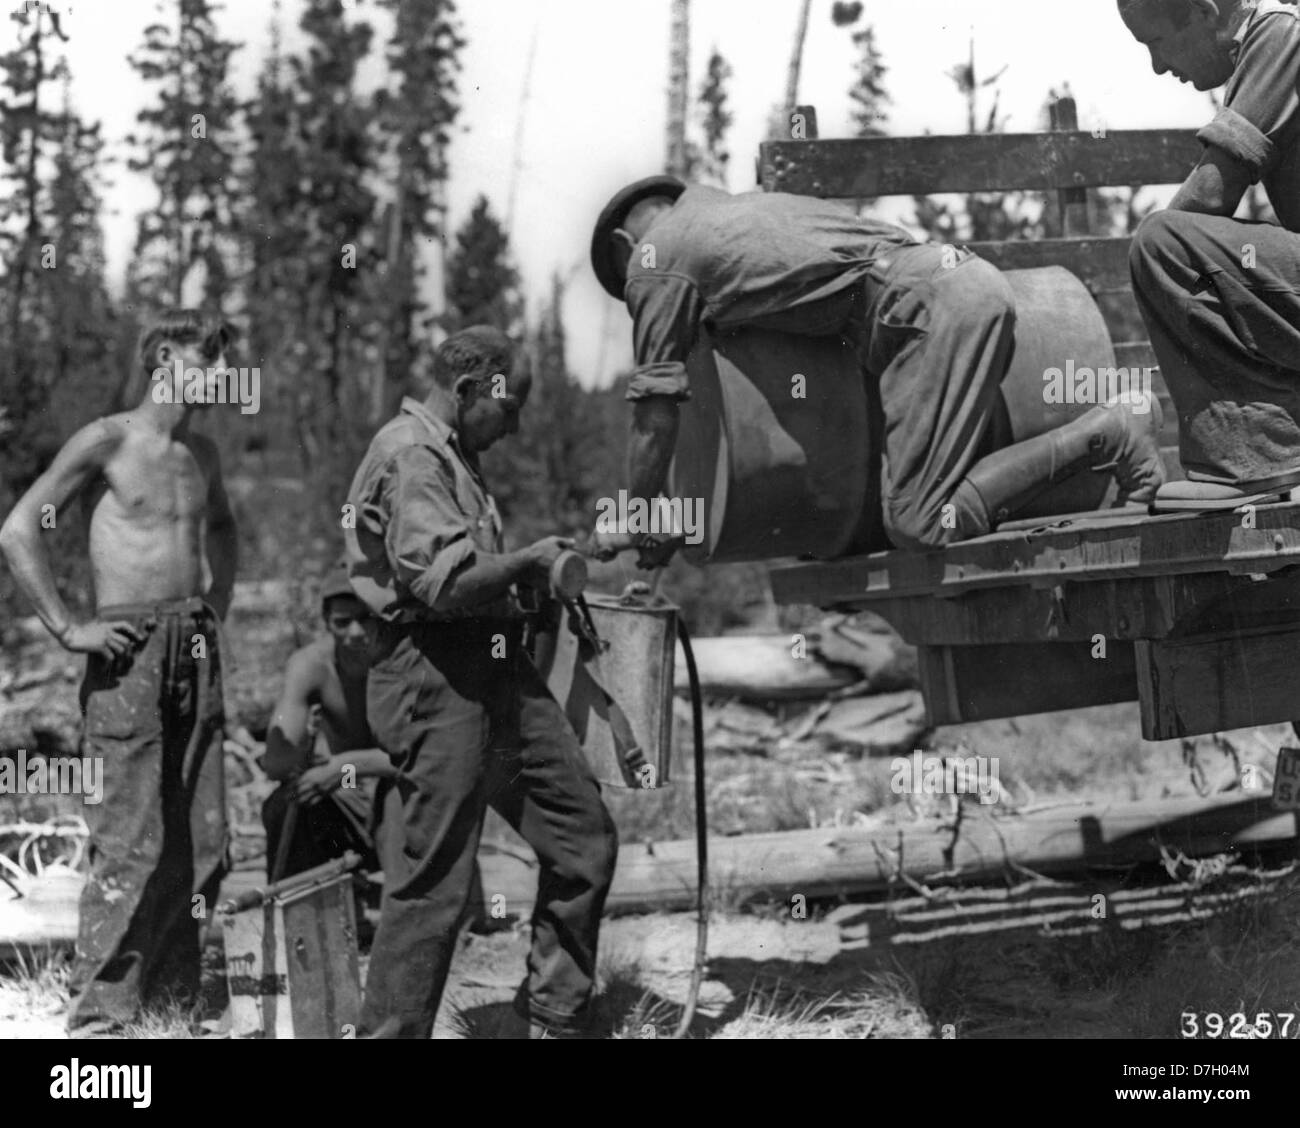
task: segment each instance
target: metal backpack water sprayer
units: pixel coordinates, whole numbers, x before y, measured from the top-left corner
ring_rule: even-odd
[[[605,786],[651,791],[669,782],[671,760],[675,645],[680,640],[687,665],[693,714],[698,895],[697,946],[688,1003],[675,1036],[684,1036],[692,1019],[702,977],[707,935],[707,850],[702,703],[693,652],[677,607],[632,584],[622,596],[584,595],[588,574],[586,558],[572,549],[559,555],[550,572],[550,596],[533,615],[530,637],[534,662],[571,723],[598,781]]]

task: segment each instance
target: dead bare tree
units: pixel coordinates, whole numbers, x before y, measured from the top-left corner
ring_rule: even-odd
[[[679,176],[687,176],[689,165],[686,135],[689,98],[689,0],[673,0],[670,45],[665,167],[667,172]]]

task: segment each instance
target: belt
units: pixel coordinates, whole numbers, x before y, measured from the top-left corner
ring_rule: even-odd
[[[417,612],[403,612],[394,617],[382,619],[382,623],[389,627],[449,628],[496,627],[522,627],[526,620],[521,614],[511,614],[507,613],[471,615],[459,617],[438,617],[421,615]]]
[[[381,614],[380,618],[385,623],[393,625],[417,625],[440,626],[486,622],[494,623],[524,621],[524,615],[513,604],[497,603],[452,614],[439,614],[420,607],[407,607],[392,613]]]
[[[170,615],[179,616],[193,614],[206,613],[215,617],[215,613],[201,597],[190,597],[181,599],[167,600],[150,603],[118,604],[97,609],[96,617],[101,619],[115,617],[160,617]]]

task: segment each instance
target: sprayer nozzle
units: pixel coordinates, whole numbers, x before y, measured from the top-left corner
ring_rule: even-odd
[[[553,564],[550,573],[550,584],[553,596],[567,600],[573,600],[583,593],[588,579],[588,572],[586,560],[580,553],[570,550],[560,554]]]

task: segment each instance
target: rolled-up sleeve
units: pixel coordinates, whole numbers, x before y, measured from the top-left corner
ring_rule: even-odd
[[[636,367],[626,394],[628,400],[638,400],[656,396],[668,396],[678,401],[690,399],[686,362],[696,342],[703,313],[703,304],[695,284],[685,276],[667,273],[637,275],[628,281],[625,297],[634,322],[634,359]]]
[[[456,571],[474,560],[477,549],[469,522],[456,503],[455,478],[450,468],[427,447],[414,446],[401,449],[392,459],[385,473],[382,489],[382,504],[388,515],[385,532],[387,554],[397,580],[425,605],[433,608],[446,583]]]
[[[1197,136],[1204,144],[1219,147],[1248,169],[1255,183],[1268,171],[1277,153],[1277,144],[1284,131],[1295,125],[1300,106],[1300,20],[1292,12],[1255,15],[1243,40],[1232,78],[1226,88],[1224,108]]]

